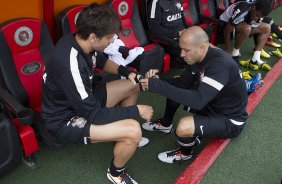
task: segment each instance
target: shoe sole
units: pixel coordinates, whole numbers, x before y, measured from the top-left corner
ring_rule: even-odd
[[[156,129],[150,130],[147,131],[153,131],[160,132],[164,134],[169,134],[173,132],[173,128],[168,132],[164,132],[166,131]]]
[[[149,130],[144,128],[142,125],[142,129],[147,130],[145,131],[149,131],[153,132],[151,131],[157,132],[161,132],[165,134],[169,134],[173,132],[173,128],[170,128],[172,129],[168,132],[166,132],[162,130],[158,129],[154,129],[154,128]]]
[[[192,155],[190,155],[184,159],[177,160],[175,159],[174,158],[173,163],[177,163],[188,160],[192,158]]]

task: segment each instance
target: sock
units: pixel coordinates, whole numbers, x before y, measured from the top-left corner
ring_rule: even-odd
[[[195,137],[183,137],[177,136],[177,141],[180,146],[181,153],[185,155],[187,155],[192,154],[192,150],[194,145],[195,145]]]
[[[233,48],[232,55],[233,56],[239,56],[240,52],[240,49]]]
[[[261,51],[255,51],[252,59],[253,62],[257,62],[259,64],[263,64],[264,63],[260,58]]]
[[[169,127],[172,123],[173,118],[175,114],[175,113],[180,105],[180,104],[176,102],[169,99],[167,99],[166,102],[166,106],[164,115],[161,122],[164,127]]]
[[[125,170],[126,166],[124,166],[120,168],[116,167],[113,162],[114,161],[114,157],[111,162],[110,168],[110,172],[112,176],[116,177],[122,174],[123,174],[124,170]]]

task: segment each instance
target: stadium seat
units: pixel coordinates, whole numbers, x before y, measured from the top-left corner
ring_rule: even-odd
[[[199,14],[200,20],[204,23],[211,25],[213,31],[211,37],[211,43],[213,43],[216,45],[221,42],[221,38],[220,40],[218,36],[217,38],[217,33],[220,21],[219,23],[219,21],[215,5],[214,0],[198,0],[197,3],[197,9]]]
[[[218,16],[219,16],[228,8],[230,4],[229,0],[215,0],[214,3],[215,1],[216,11]]]
[[[150,13],[149,11],[150,7],[149,7],[152,0],[143,0],[141,5],[140,12],[142,19],[143,25],[150,40],[161,45],[165,48],[165,52],[169,54],[171,59],[171,63],[172,67],[180,68],[184,68],[183,67],[185,63],[181,57],[179,52],[174,50],[179,50],[179,46],[178,42],[172,39],[166,37],[159,34],[152,33],[150,28],[149,21],[148,21]]]
[[[195,2],[194,0],[182,0],[183,6],[183,12],[184,20],[185,27],[187,27],[195,25],[200,27],[205,30],[210,38],[211,38],[212,33],[213,31],[210,25],[201,23],[198,15],[196,7]]]
[[[75,21],[78,16],[79,12],[86,6],[84,5],[73,5],[75,6],[68,7],[58,14],[57,18],[58,32],[60,36],[70,32],[75,32]],[[145,56],[143,60],[141,60],[142,64],[135,65],[130,67],[144,73],[145,72],[150,68],[155,68],[152,66],[150,66],[150,61],[152,65],[154,63],[153,62],[149,60],[152,54],[155,56],[151,59],[155,59],[160,60],[161,57],[157,56],[156,58],[156,54],[153,53],[156,52],[160,52],[161,56],[162,54],[162,48],[159,48],[159,46],[156,46],[155,49],[151,50],[152,44],[151,46],[145,47],[144,46],[145,51]],[[162,72],[166,72],[169,68],[170,60],[169,56],[165,55],[164,56],[164,64],[162,70]],[[127,42],[129,41],[121,38],[121,34],[119,34],[120,39],[123,41],[128,48],[131,48],[139,46],[143,46],[144,45],[137,45],[139,44],[133,45],[129,45],[131,44]],[[161,69],[162,63],[162,59],[161,62],[155,63],[155,65],[158,65],[158,68]],[[133,32],[132,36],[135,33]],[[137,8],[137,12],[138,14],[138,10]]]
[[[129,48],[140,47],[140,46],[144,48],[144,58],[140,62],[139,66],[134,66],[137,70],[141,72],[145,72],[151,68],[156,68],[164,73],[169,70],[170,64],[170,59],[169,55],[165,54],[163,49],[159,44],[151,43],[147,36],[141,21],[136,1],[134,0],[114,0],[110,2],[112,6],[117,13],[121,21],[122,25],[122,29],[118,35],[121,40],[125,43],[125,46]]]
[[[75,33],[76,29],[76,20],[80,12],[85,6],[86,5],[75,5],[68,7],[61,11],[56,18],[58,31],[58,37],[60,38],[61,36],[71,32],[74,33]]]
[[[272,0],[271,2],[273,3],[272,8],[273,9],[277,8],[278,7],[280,2],[279,1],[281,0]]]
[[[1,146],[0,153],[0,177],[2,177],[10,171],[17,167],[20,164],[22,156],[22,152],[21,148],[18,134],[16,128],[5,115],[1,111],[0,116],[0,148]]]
[[[0,25],[0,78],[1,82],[0,97],[0,101],[3,105],[6,113],[13,123],[16,125],[24,153],[24,157],[29,165],[33,167],[36,162],[34,157],[34,153],[38,152],[39,148],[36,137],[38,137],[40,141],[54,148],[60,148],[62,145],[56,142],[56,140],[49,134],[41,117],[41,86],[44,64],[52,52],[53,46],[52,40],[48,31],[46,24],[41,21],[41,20],[29,18],[24,18],[20,19],[14,19]]]

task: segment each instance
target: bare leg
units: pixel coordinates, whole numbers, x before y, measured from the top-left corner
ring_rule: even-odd
[[[194,135],[195,129],[194,120],[193,116],[186,116],[182,118],[181,118],[178,124],[176,131],[176,135],[180,137],[193,137]]]
[[[122,120],[108,124],[104,125],[94,125],[92,124],[90,128],[90,138],[92,143],[100,142],[104,142],[115,141],[116,143],[114,149],[114,165],[117,167],[123,167],[132,156],[136,150],[137,146],[141,139],[142,132],[139,124],[136,120],[130,119],[125,119],[127,120]]]
[[[251,32],[251,34],[258,34],[258,36],[256,38],[256,44],[255,51],[261,51],[265,44],[270,33],[271,27],[269,24],[265,23],[261,23],[258,27],[254,28]]]
[[[112,107],[120,103],[121,106],[125,107],[133,105],[135,105],[137,100],[138,95],[140,90],[139,89],[139,84],[133,85],[131,81],[127,80],[115,80],[117,81],[113,81],[106,84],[107,92],[107,102],[106,106],[108,107]]]
[[[249,36],[251,32],[251,26],[244,22],[242,23],[241,23],[235,27],[235,39],[234,48],[236,49],[240,49],[240,48],[243,44],[244,42]]]

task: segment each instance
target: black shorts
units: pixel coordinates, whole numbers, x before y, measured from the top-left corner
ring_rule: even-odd
[[[91,123],[86,120],[85,118],[77,116],[70,118],[70,120],[66,121],[65,125],[62,127],[57,131],[53,133],[58,140],[64,144],[71,143],[79,143],[88,144],[90,140],[89,138],[90,136],[90,129]],[[102,107],[106,106],[107,98],[106,84],[101,84],[95,88],[93,93],[95,97],[100,103]]]
[[[194,137],[198,137],[196,136],[202,137],[213,138],[211,137],[224,138],[233,138],[239,136],[239,135],[243,129],[245,124],[244,122],[240,122],[233,120],[231,120],[223,116],[219,115],[210,115],[206,116],[200,115],[194,115],[195,130]]]

